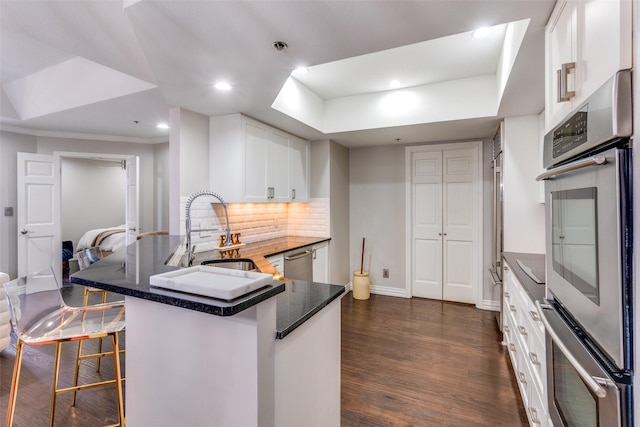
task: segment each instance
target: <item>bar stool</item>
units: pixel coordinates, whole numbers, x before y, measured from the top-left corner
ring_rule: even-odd
[[[51,396],[49,426],[53,427],[57,395],[111,384],[115,385],[118,413],[118,422],[112,426],[125,426],[124,410],[118,334],[125,326],[124,302],[116,302],[76,308],[67,306],[62,297],[59,284],[54,275],[52,267],[45,270],[19,278],[4,284],[4,289],[10,308],[12,326],[17,336],[15,358],[6,424],[8,427],[13,424],[24,345],[36,346],[54,344],[56,348],[53,376],[53,384]],[[115,379],[63,388],[58,388],[58,382],[62,342],[110,337],[114,351],[113,354]]]
[[[113,351],[103,352],[103,342],[102,338],[98,338],[98,348],[96,353],[83,354],[83,340],[78,343],[76,362],[74,376],[74,385],[77,385],[78,381],[81,362],[85,360],[96,359],[96,372],[100,372],[101,358],[113,355]],[[103,254],[99,246],[82,249],[76,255],[79,267],[81,270],[97,262],[103,258]],[[91,295],[96,295],[100,297],[100,304],[107,304],[107,291],[102,289],[85,286],[83,292],[83,307],[89,306],[89,299]],[[73,392],[72,405],[75,405],[76,397],[76,392]],[[119,353],[122,354],[126,351],[120,348]]]

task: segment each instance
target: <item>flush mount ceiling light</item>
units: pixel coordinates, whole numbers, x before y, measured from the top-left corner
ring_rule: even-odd
[[[393,80],[391,80],[388,86],[392,89],[399,88],[401,86],[400,81],[399,81],[395,79]]]
[[[487,36],[490,32],[490,28],[488,27],[482,27],[472,32],[472,37],[477,38],[483,38]]]
[[[288,44],[286,42],[282,41],[276,41],[272,43],[272,45],[276,50],[280,52],[285,50],[288,48]]]
[[[169,125],[166,123],[162,122],[157,124],[157,128],[162,129],[169,129]]]
[[[230,84],[226,82],[219,82],[214,85],[214,87],[217,89],[223,91],[228,91],[232,88]]]

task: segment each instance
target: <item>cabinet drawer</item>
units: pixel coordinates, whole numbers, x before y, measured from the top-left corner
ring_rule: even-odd
[[[540,319],[534,302],[511,270],[506,270],[503,279],[504,286],[503,301],[503,337],[508,348],[515,376],[530,423],[532,427],[548,426],[548,418],[546,400],[546,359],[544,327]]]
[[[509,353],[514,371],[516,371],[519,364],[519,360],[518,358],[521,352],[516,338],[515,331],[515,327],[513,321],[507,316],[503,317],[504,324],[503,328],[505,332],[503,334],[505,345]]]
[[[544,403],[542,395],[534,384],[530,384],[528,390],[528,401],[525,405],[526,412],[529,420],[530,426],[535,427],[548,427],[548,414],[546,410],[546,406]]]

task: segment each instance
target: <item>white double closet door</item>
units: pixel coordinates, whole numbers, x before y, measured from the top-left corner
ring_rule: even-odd
[[[479,159],[481,142],[473,143],[448,144],[414,147],[407,147],[406,155],[408,179],[407,202],[409,243],[407,268],[411,283],[413,296],[476,304],[479,300],[478,289],[481,282],[481,247],[482,191]]]

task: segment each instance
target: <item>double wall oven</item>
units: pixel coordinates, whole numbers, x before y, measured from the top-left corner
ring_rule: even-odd
[[[632,316],[632,190],[631,150],[632,120],[631,71],[621,71],[595,93],[563,122],[545,136],[544,151],[545,172],[538,179],[545,180],[547,302],[537,304],[546,329],[547,351],[547,381],[550,416],[555,426],[633,426],[633,401],[632,378],[633,367]]]

